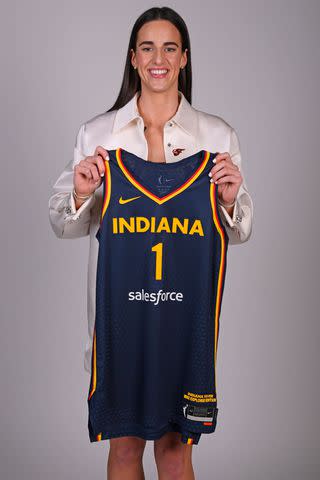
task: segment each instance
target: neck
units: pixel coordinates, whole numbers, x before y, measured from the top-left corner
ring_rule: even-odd
[[[144,120],[145,124],[153,126],[162,125],[167,121],[174,116],[179,106],[180,98],[177,89],[166,92],[153,92],[145,90],[142,87],[141,93],[137,100],[137,106],[140,114]]]

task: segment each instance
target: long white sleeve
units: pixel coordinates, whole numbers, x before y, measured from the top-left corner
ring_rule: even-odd
[[[240,148],[238,137],[234,129],[231,129],[229,153],[232,160],[239,167],[243,180],[238,192],[234,208],[232,218],[223,206],[219,204],[219,208],[221,212],[221,215],[229,237],[229,244],[239,244],[249,240],[252,232],[253,216],[253,203],[247,188],[245,178],[242,167]]]
[[[84,144],[85,124],[82,124],[78,132],[74,149],[74,157],[67,165],[55,183],[52,188],[52,194],[49,200],[49,218],[52,229],[58,238],[75,238],[89,235],[91,209],[95,201],[95,196],[94,194],[82,204],[77,211],[75,207],[75,203],[72,192],[73,188],[73,184],[74,166],[85,158],[84,152]]]

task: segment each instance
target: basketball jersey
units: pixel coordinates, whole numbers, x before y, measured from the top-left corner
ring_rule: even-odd
[[[99,241],[96,283],[96,312],[91,363],[91,374],[88,398],[88,429],[91,442],[123,436],[136,436],[148,440],[156,440],[169,431],[181,432],[182,443],[197,444],[202,433],[215,432],[217,417],[216,363],[220,313],[225,280],[228,238],[217,207],[217,188],[208,176],[216,154],[204,150],[174,163],[158,163],[147,161],[123,149],[109,150],[109,161],[105,160],[105,174],[103,178],[103,200],[99,227],[95,237]]]

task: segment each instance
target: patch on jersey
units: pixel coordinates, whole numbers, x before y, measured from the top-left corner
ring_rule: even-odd
[[[205,422],[211,424],[215,418],[218,410],[215,406],[193,405],[187,404],[183,406],[183,408],[184,416],[189,419],[192,420],[201,422]]]
[[[194,393],[189,391],[188,392],[184,394],[184,398],[193,402],[202,402],[200,403],[207,402],[216,402],[216,398],[211,393],[205,394]]]

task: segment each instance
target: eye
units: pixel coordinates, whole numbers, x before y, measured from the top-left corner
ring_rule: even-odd
[[[147,51],[151,50],[151,47],[143,47],[142,49],[143,51]]]
[[[170,51],[176,51],[176,48],[172,47],[167,47],[167,50]]]

